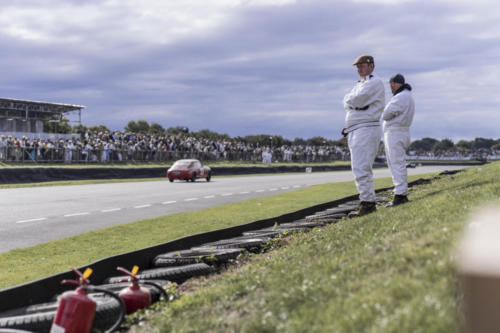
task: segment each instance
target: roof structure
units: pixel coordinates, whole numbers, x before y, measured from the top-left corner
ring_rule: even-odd
[[[70,122],[81,124],[81,110],[85,107],[80,105],[76,105],[35,101],[13,99],[7,98],[0,98],[0,133],[16,136],[39,137],[44,133],[44,122],[56,123],[54,133],[57,131],[57,123],[63,122],[63,115],[70,115],[76,112],[78,119]],[[67,119],[70,117],[64,117]]]
[[[34,118],[42,118],[49,114],[62,114],[74,111],[80,111],[85,107],[80,105],[76,105],[35,101],[23,100],[4,98],[0,98],[0,115],[17,117]]]

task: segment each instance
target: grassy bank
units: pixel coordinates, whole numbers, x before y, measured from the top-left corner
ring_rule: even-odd
[[[376,213],[354,220],[343,220],[336,224],[288,239],[288,245],[268,253],[251,257],[245,264],[234,267],[224,274],[190,282],[189,291],[177,300],[162,306],[156,313],[145,317],[150,320],[132,328],[132,332],[333,332],[460,332],[463,319],[461,314],[462,300],[454,267],[454,250],[457,241],[473,209],[492,201],[497,203],[500,196],[500,162],[466,170],[454,176],[446,176],[411,191],[411,202],[400,207],[379,209]],[[301,192],[304,197],[310,193]]]

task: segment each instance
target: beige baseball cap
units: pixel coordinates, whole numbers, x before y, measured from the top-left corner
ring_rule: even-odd
[[[359,64],[363,63],[374,64],[374,58],[372,56],[368,55],[361,55],[354,61],[353,66]]]

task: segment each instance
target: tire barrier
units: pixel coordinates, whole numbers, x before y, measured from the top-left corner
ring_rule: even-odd
[[[221,265],[236,260],[238,256],[243,252],[239,249],[217,249],[197,248],[193,248],[188,250],[170,252],[156,256],[152,264],[157,267],[166,267],[179,266],[193,264],[202,262],[208,264]]]
[[[44,168],[36,167],[34,168],[6,168],[0,169],[0,184],[16,184],[55,181],[91,180],[94,179],[121,179],[154,178],[165,177],[167,167],[161,168],[115,168],[111,167],[107,168]]]
[[[268,240],[288,232],[305,231],[338,221],[357,208],[357,194],[337,200],[310,207],[276,217],[218,230],[192,235],[154,246],[102,259],[80,269],[91,267],[94,272],[93,280],[102,284],[94,287],[117,293],[128,285],[126,276],[114,276],[117,266],[126,266],[133,263],[147,268],[135,275],[147,285],[148,280],[153,301],[158,301],[164,288],[169,286],[171,282],[182,283],[192,277],[207,275],[215,271],[217,267],[237,259],[238,255],[245,251],[259,252]],[[0,291],[0,329],[23,330],[38,332],[48,332],[57,308],[57,300],[54,295],[59,295],[69,288],[59,284],[61,280],[73,277],[69,271]],[[94,321],[94,329],[108,329],[116,320],[119,304],[112,298],[99,292],[88,295],[97,302],[97,310]],[[393,188],[388,187],[377,190],[377,202],[382,203],[388,199],[386,195],[379,194]],[[409,187],[430,182],[430,180],[421,179],[408,183]],[[155,290],[155,284],[161,287]]]
[[[281,229],[291,228],[293,229],[302,228],[306,228],[310,229],[316,227],[321,227],[325,225],[325,223],[319,222],[309,222],[304,219],[302,219],[295,222],[290,223],[286,223],[280,224],[278,230]]]
[[[218,241],[204,244],[195,249],[205,248],[210,249],[235,249],[241,248],[253,252],[258,252],[259,250],[266,241],[264,238],[258,238],[254,237],[250,238],[244,236],[228,239]]]
[[[187,280],[192,277],[206,275],[212,273],[212,268],[206,264],[202,263],[194,264],[174,267],[158,268],[154,268],[141,271],[136,275],[139,279],[163,279],[178,283],[179,284]],[[115,277],[106,278],[105,282],[109,284],[115,283],[123,281],[123,276],[119,276]]]
[[[269,239],[270,239],[274,238],[278,236],[283,232],[276,230],[272,228],[267,228],[265,229],[261,229],[245,232],[241,235],[254,238],[257,237],[257,238],[262,237]]]

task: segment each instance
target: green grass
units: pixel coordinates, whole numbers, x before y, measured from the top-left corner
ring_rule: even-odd
[[[22,249],[13,250],[0,254],[0,289],[36,279],[67,270],[69,266],[81,266],[105,257],[138,249],[172,240],[180,237],[211,230],[237,225],[265,218],[276,216],[320,203],[326,202],[354,194],[356,190],[353,182],[346,182],[314,186],[300,190],[192,212],[176,214],[120,225],[83,234]],[[389,179],[375,180],[377,186],[382,187],[391,185]]]
[[[498,202],[500,195],[500,162],[472,168],[453,176],[444,176],[428,185],[423,185],[411,191],[411,203],[393,208],[381,208],[376,213],[354,220],[343,220],[334,225],[305,234],[296,235],[288,239],[288,245],[264,254],[250,257],[245,263],[235,266],[225,273],[206,279],[200,279],[189,282],[194,292],[187,292],[175,301],[159,307],[156,312],[145,316],[149,320],[131,328],[132,332],[382,332],[460,332],[463,324],[462,299],[454,266],[454,252],[457,242],[472,210],[491,201]],[[311,188],[312,192],[327,190],[328,185]],[[298,193],[305,198],[310,192],[305,191]]]

